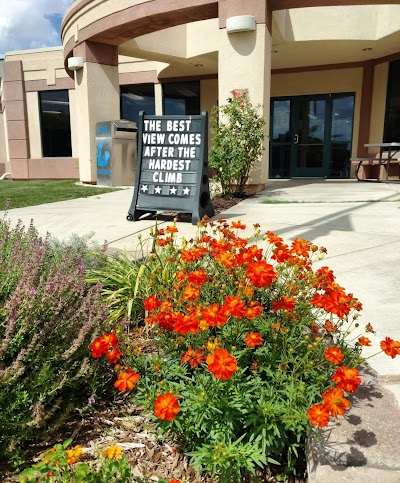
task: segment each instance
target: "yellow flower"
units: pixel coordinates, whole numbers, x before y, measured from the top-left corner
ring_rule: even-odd
[[[206,345],[206,349],[208,352],[212,352],[216,349],[219,348],[219,343],[218,338],[211,338],[207,341]]]
[[[72,465],[78,461],[80,457],[83,453],[82,447],[78,446],[74,447],[76,448],[66,450],[67,455],[67,459],[68,463]]]
[[[121,458],[123,453],[122,452],[121,448],[115,445],[112,445],[107,449],[102,452],[102,455],[110,459],[115,459],[117,460]]]

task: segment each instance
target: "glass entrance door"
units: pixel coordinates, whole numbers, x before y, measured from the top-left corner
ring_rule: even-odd
[[[311,177],[326,177],[343,178],[348,177],[351,152],[351,140],[354,104],[354,94],[335,94],[331,95],[302,96],[286,98],[276,98],[271,100],[270,171],[270,178]]]
[[[327,105],[327,99],[300,98],[294,102],[293,109],[293,132],[291,177],[324,177],[327,172],[328,159],[324,151],[325,143],[325,125]]]

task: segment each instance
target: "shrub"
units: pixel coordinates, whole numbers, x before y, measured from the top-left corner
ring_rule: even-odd
[[[82,245],[68,246],[51,243],[50,239],[40,237],[34,227],[30,226],[27,230],[20,223],[13,229],[9,221],[2,219],[0,223],[0,424],[2,429],[0,433],[0,453],[10,456],[28,440],[42,438],[55,424],[59,425],[68,414],[77,408],[87,405],[88,399],[97,388],[95,372],[99,363],[88,356],[88,346],[97,333],[105,329],[106,308],[101,304],[100,295],[101,287],[97,285],[89,289],[85,282],[86,269],[83,260],[86,255]]]
[[[362,347],[372,342],[362,333],[374,331],[369,324],[361,330],[358,320],[361,303],[338,284],[332,271],[325,267],[313,268],[313,264],[322,258],[326,250],[298,237],[289,245],[271,231],[264,234],[265,248],[248,241],[261,239],[260,227],[256,224],[252,238],[242,238],[238,233],[246,227],[239,222],[200,223],[197,237],[189,242],[183,239],[179,246],[176,242],[176,226],[155,232],[154,250],[144,262],[145,269],[141,287],[146,313],[146,327],[133,338],[118,341],[113,334],[106,334],[92,343],[93,357],[107,356],[118,347],[117,379],[114,385],[120,392],[132,391],[132,397],[151,413],[154,421],[161,430],[171,432],[188,455],[197,470],[210,472],[222,482],[237,482],[256,474],[265,478],[268,465],[279,465],[283,474],[294,474],[307,437],[313,428],[326,426],[330,418],[345,414],[351,405],[346,395],[355,392],[361,381],[357,368],[363,362]],[[392,358],[400,353],[400,343],[387,337],[380,346]]]
[[[215,106],[211,113],[211,131],[212,145],[209,155],[209,163],[211,168],[215,170],[215,177],[221,185],[222,195],[226,197],[243,196],[251,168],[262,157],[265,119],[258,112],[260,106],[253,106],[246,92],[231,91],[232,96],[228,100],[227,104],[219,107]]]

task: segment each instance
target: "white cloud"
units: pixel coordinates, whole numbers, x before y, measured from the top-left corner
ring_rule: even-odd
[[[57,22],[54,22],[54,16],[60,15],[63,16],[68,8],[73,2],[73,0],[0,0],[0,55],[8,51],[47,47],[61,45],[60,33],[56,26]]]

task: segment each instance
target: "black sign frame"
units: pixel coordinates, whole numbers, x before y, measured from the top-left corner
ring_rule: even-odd
[[[127,221],[138,221],[141,216],[151,213],[163,212],[192,213],[192,224],[195,224],[205,216],[212,217],[215,213],[210,199],[208,160],[208,112],[203,112],[199,115],[183,115],[167,116],[148,115],[142,110],[139,114],[137,148],[137,158],[135,174],[135,184],[133,198],[127,216]],[[149,159],[149,151],[161,151],[164,147],[168,151],[167,159]],[[153,121],[153,126],[162,127],[156,131],[145,129],[145,121],[149,127]],[[174,139],[190,139],[194,143],[186,144],[174,141]],[[191,152],[190,156],[176,156],[177,152],[181,154]],[[172,126],[178,129],[165,129],[165,125]],[[170,138],[174,143],[164,142]],[[177,169],[166,169],[168,165]],[[157,172],[155,165],[159,168]]]

